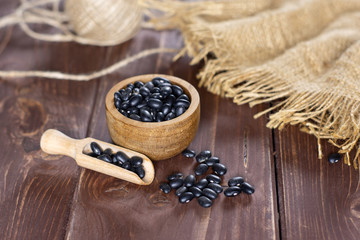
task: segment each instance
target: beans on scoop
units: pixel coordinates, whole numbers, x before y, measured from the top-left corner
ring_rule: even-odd
[[[161,77],[155,77],[149,82],[145,83],[138,81],[129,84],[124,88],[114,93],[114,104],[118,111],[123,115],[134,120],[145,122],[161,122],[170,120],[183,114],[190,106],[190,99],[180,86],[171,83],[168,79]]]

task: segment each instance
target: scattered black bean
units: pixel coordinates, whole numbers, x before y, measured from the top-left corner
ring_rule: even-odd
[[[192,187],[195,183],[196,179],[194,175],[191,174],[187,176],[184,180],[184,185],[187,187]]]
[[[191,191],[197,199],[199,197],[202,195],[202,190],[199,188],[195,186],[194,186],[190,188],[189,187],[189,191]]]
[[[98,156],[101,155],[103,150],[102,149],[96,142],[92,142],[90,143],[90,147],[92,151],[92,152]]]
[[[227,197],[232,197],[236,196],[242,192],[240,191],[242,191],[240,187],[236,186],[231,186],[233,187],[229,187],[224,191],[224,195]]]
[[[250,195],[251,193],[252,195],[255,191],[255,188],[253,186],[246,182],[243,182],[240,187],[243,192]]]
[[[206,160],[211,157],[212,154],[210,150],[203,150],[205,151],[201,151],[196,157],[196,161],[200,163],[204,162]]]
[[[179,196],[183,193],[187,191],[187,187],[183,186],[182,186],[178,188],[175,193],[176,196]]]
[[[176,178],[178,179],[175,179],[169,182],[170,187],[174,189],[176,189],[182,186],[184,181],[184,180],[180,178]]]
[[[188,158],[196,157],[194,156],[196,155],[194,150],[186,149],[182,152],[182,155]]]
[[[191,192],[186,192],[182,193],[179,197],[179,202],[182,203],[187,203],[191,201],[194,197],[194,194]]]
[[[198,189],[202,189],[205,188],[208,184],[209,183],[207,179],[203,179],[199,180],[196,184],[195,182],[194,186],[200,188]]]
[[[202,190],[204,196],[205,196],[212,200],[216,199],[218,194],[213,190],[207,187]]]
[[[220,163],[217,163],[213,165],[212,168],[216,174],[219,174],[217,175],[222,176],[226,174],[227,170],[227,168],[225,167],[226,166]]]
[[[202,175],[206,173],[208,169],[208,165],[207,165],[203,163],[202,163],[200,164],[199,164],[195,170],[195,173],[197,176]]]
[[[213,190],[217,193],[221,193],[223,191],[223,187],[219,184],[212,182],[208,184],[207,187],[208,188],[212,189]]]
[[[221,178],[219,176],[212,174],[210,174],[206,176],[206,178],[209,183],[213,182],[219,184],[221,183]]]
[[[167,194],[170,193],[171,189],[170,185],[167,183],[161,183],[160,186],[160,190]]]
[[[328,160],[331,164],[336,163],[341,160],[341,155],[338,153],[333,153],[328,156]]]
[[[171,181],[175,179],[182,178],[183,176],[183,174],[179,172],[178,173],[174,173],[170,175],[167,177],[168,181]]]
[[[205,196],[202,196],[198,198],[198,202],[201,207],[207,208],[211,207],[212,203],[212,202],[209,198]]]
[[[234,177],[230,179],[229,178],[228,185],[229,187],[236,186],[240,186],[244,181],[243,177],[239,176],[235,177]]]
[[[220,159],[217,157],[213,156],[205,160],[205,162],[208,166],[212,166],[217,163],[220,163]]]

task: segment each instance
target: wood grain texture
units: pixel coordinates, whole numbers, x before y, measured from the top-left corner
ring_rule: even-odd
[[[331,164],[327,161],[326,156],[336,150],[324,141],[322,143],[325,158],[319,160],[317,157],[317,142],[314,137],[301,132],[295,127],[289,127],[284,130],[276,134],[277,139],[278,159],[278,178],[281,212],[281,236],[285,239],[342,239],[346,240],[359,239],[360,233],[360,185],[359,172],[352,167],[345,165],[341,161],[335,164]]]

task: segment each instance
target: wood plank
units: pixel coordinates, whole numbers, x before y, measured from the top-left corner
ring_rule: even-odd
[[[279,190],[281,214],[281,236],[285,239],[344,239],[349,240],[354,239],[359,239],[360,233],[360,187],[359,171],[340,162],[336,164],[329,164],[325,156],[321,161],[317,157],[317,143],[315,137],[306,134],[299,131],[297,127],[289,127],[282,131],[276,133],[276,143],[278,151],[277,167],[279,174]],[[328,143],[324,141],[322,144],[324,156],[337,150]]]
[[[265,128],[265,117],[255,120],[251,117],[262,107],[250,109],[246,106],[238,107],[229,100],[223,99],[209,93],[204,89],[199,89],[201,100],[201,118],[200,127],[197,135],[190,147],[198,152],[206,148],[212,150],[229,168],[229,172],[223,180],[227,181],[231,176],[242,175],[256,187],[256,193],[251,196],[242,195],[232,199],[226,199],[222,194],[210,209],[202,209],[195,200],[186,205],[180,204],[174,194],[166,195],[159,190],[159,184],[166,179],[167,175],[179,171],[188,174],[192,173],[196,162],[179,155],[167,160],[154,163],[156,172],[155,180],[149,187],[138,186],[88,170],[82,170],[79,182],[75,194],[72,212],[66,239],[238,239],[242,238],[261,239],[278,239],[277,213],[276,195],[274,191],[274,168],[272,158],[272,142],[271,131]],[[143,59],[101,80],[96,101],[96,105],[90,126],[89,136],[106,141],[111,141],[106,128],[104,106],[104,100],[106,93],[117,81],[130,76],[156,72],[174,75],[188,80],[196,86],[195,74],[199,71],[197,67],[188,67],[189,60],[184,58],[172,64],[170,55],[162,55]],[[169,47],[181,47],[181,42],[177,32],[158,33],[150,31],[143,31],[136,38],[121,49],[111,49],[106,58],[106,62],[112,62],[127,51],[132,52],[159,45]]]

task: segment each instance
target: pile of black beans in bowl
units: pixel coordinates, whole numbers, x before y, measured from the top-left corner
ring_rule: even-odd
[[[180,172],[171,174],[167,178],[168,181],[160,184],[160,190],[167,194],[173,189],[175,190],[175,195],[178,196],[180,203],[188,203],[196,197],[200,206],[206,208],[212,206],[214,200],[223,192],[226,197],[234,197],[243,192],[250,195],[254,193],[255,191],[254,187],[244,180],[240,175],[229,179],[227,186],[224,187],[221,185],[222,181],[221,176],[225,175],[227,171],[226,166],[221,163],[219,158],[212,155],[211,151],[205,150],[196,155],[195,151],[187,149],[181,153],[186,157],[191,158],[195,157],[196,161],[199,163],[194,171],[195,175],[191,174],[185,177]],[[210,170],[212,170],[212,173],[208,174],[204,177],[201,177]]]
[[[180,86],[171,83],[168,79],[161,77],[155,77],[150,81],[145,83],[140,81],[128,84],[125,88],[114,93],[114,104],[117,110],[123,115],[134,120],[145,122],[160,122],[170,120],[183,114],[190,106],[190,99]]]
[[[143,163],[143,159],[141,157],[137,156],[128,157],[124,152],[120,151],[119,151],[115,153],[114,154],[110,148],[103,150],[98,143],[94,142],[91,142],[90,145],[91,151],[93,151],[86,155],[88,155],[92,157],[94,157],[98,159],[125,169],[133,172],[137,174],[141,179],[145,176],[145,172],[142,163]]]

